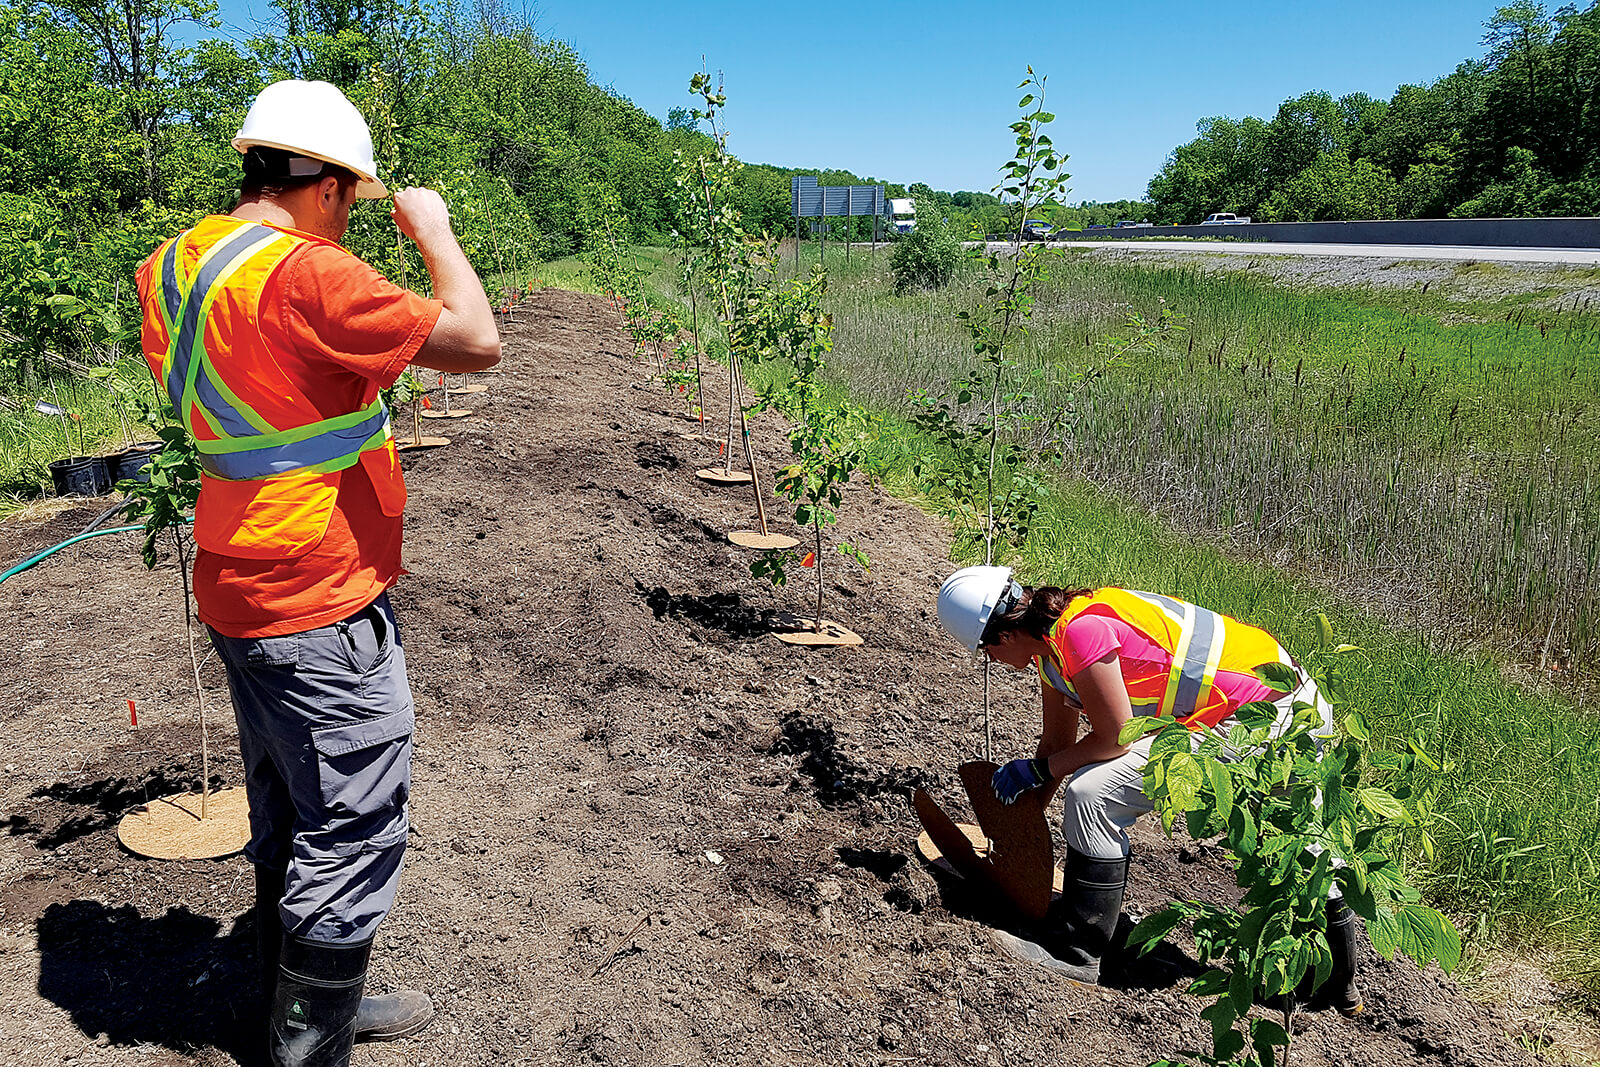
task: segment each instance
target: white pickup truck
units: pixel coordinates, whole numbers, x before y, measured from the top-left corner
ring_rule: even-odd
[[[1201,225],[1225,225],[1248,224],[1252,221],[1250,217],[1240,217],[1233,213],[1227,212],[1218,212],[1210,215],[1204,219]]]

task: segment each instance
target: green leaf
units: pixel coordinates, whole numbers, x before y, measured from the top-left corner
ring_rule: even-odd
[[[1408,823],[1412,821],[1409,814],[1401,803],[1388,791],[1378,787],[1363,787],[1356,792],[1360,805],[1377,818],[1389,821]]]
[[[1226,766],[1217,760],[1207,760],[1206,771],[1216,802],[1217,815],[1225,822],[1230,820],[1234,802],[1234,794],[1232,778]]]
[[[1276,1048],[1287,1048],[1289,1044],[1289,1036],[1281,1025],[1269,1019],[1256,1019],[1251,1022],[1251,1043],[1263,1067],[1272,1067],[1276,1062]]]
[[[1277,692],[1287,694],[1299,688],[1303,681],[1300,675],[1292,666],[1278,662],[1268,662],[1255,667],[1253,673],[1269,688]]]
[[[1367,921],[1367,929],[1375,949],[1384,959],[1392,959],[1400,946],[1402,935],[1400,924],[1393,911],[1387,908],[1379,907],[1373,917]]]
[[[1278,708],[1270,701],[1252,701],[1241,706],[1235,713],[1235,718],[1242,724],[1251,730],[1271,728],[1277,720]]]
[[[1201,975],[1192,982],[1187,990],[1188,994],[1199,997],[1219,996],[1227,992],[1230,979],[1229,972],[1216,968],[1212,968]]]
[[[1167,718],[1160,720],[1165,724],[1151,744],[1150,758],[1154,759],[1176,753],[1189,753],[1192,745],[1192,733],[1186,727]]]
[[[1143,716],[1130,719],[1122,728],[1119,733],[1119,744],[1125,745],[1130,744],[1152,731],[1160,728],[1166,720],[1156,717]]]
[[[1184,919],[1183,911],[1172,905],[1139,921],[1128,935],[1127,944],[1129,948],[1138,948],[1141,954],[1147,952],[1174,930]]]
[[[1191,754],[1185,752],[1172,756],[1167,769],[1168,799],[1173,811],[1188,811],[1196,805],[1202,785],[1203,774],[1198,760]]]
[[[1334,646],[1334,641],[1332,624],[1325,613],[1319,612],[1316,616],[1319,636],[1319,650],[1325,652],[1332,650]]]

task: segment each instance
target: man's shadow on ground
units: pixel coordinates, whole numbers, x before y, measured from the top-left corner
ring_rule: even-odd
[[[229,932],[219,937],[223,921],[176,907],[155,918],[143,917],[132,904],[114,908],[92,899],[51,904],[37,922],[40,963],[39,994],[69,1013],[75,1025],[92,1039],[103,1033],[112,1045],[154,1044],[184,1053],[211,1046],[246,1064],[258,1062],[264,1049],[264,1018],[259,1008],[253,919],[233,923]]]

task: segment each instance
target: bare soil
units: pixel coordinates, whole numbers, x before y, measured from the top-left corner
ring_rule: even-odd
[[[1107,988],[1077,986],[999,956],[987,936],[998,916],[916,860],[909,790],[921,783],[958,808],[955,766],[981,748],[980,675],[936,627],[933,595],[951,565],[939,523],[867,484],[852,489],[842,525],[874,559],[870,574],[830,566],[828,611],[864,637],[863,647],[822,650],[784,646],[765,631],[775,611],[804,608],[804,589],[770,590],[754,582],[725,532],[750,525],[749,489],[705,487],[691,472],[715,460],[716,445],[687,441],[601,298],[544,290],[505,327],[507,359],[469,420],[449,425],[452,448],[409,456],[408,575],[395,590],[418,705],[413,834],[398,907],[380,932],[372,987],[422,987],[440,1008],[434,1025],[408,1042],[358,1047],[356,1064],[1141,1064],[1207,1043],[1198,1003],[1181,992],[1195,965],[1181,936],[1150,959],[1114,964]],[[118,847],[114,821],[133,804],[199,785],[199,741],[174,561],[147,573],[130,533],[83,542],[0,587],[0,729],[0,1063],[158,1066],[252,1062],[255,1039],[251,877],[241,856],[203,862],[145,861]],[[1439,972],[1369,960],[1364,1017],[1305,1016],[1294,1054],[1299,1065],[1434,1064],[1458,1067],[1535,1063],[1494,1012],[1470,1002]],[[1221,899],[1233,890],[1228,866],[1213,850],[1168,842],[1147,827],[1140,836],[1127,910],[1145,914],[1175,895]],[[1026,679],[1006,676],[997,687],[997,759],[1032,749],[1037,697]],[[213,784],[240,784],[223,674],[214,658],[204,664]],[[106,500],[40,523],[0,526],[0,559],[14,560],[80,530]],[[758,420],[754,433],[769,474],[782,446],[777,425]],[[138,701],[141,726],[128,725],[128,698]]]

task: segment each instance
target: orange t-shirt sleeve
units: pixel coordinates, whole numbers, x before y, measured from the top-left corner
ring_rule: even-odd
[[[393,384],[417,353],[433,329],[443,309],[442,301],[430,300],[394,284],[353,254],[335,245],[309,243],[293,252],[281,267],[276,280],[282,289],[280,326],[300,355],[310,361],[325,359],[377,383],[381,389]]]

